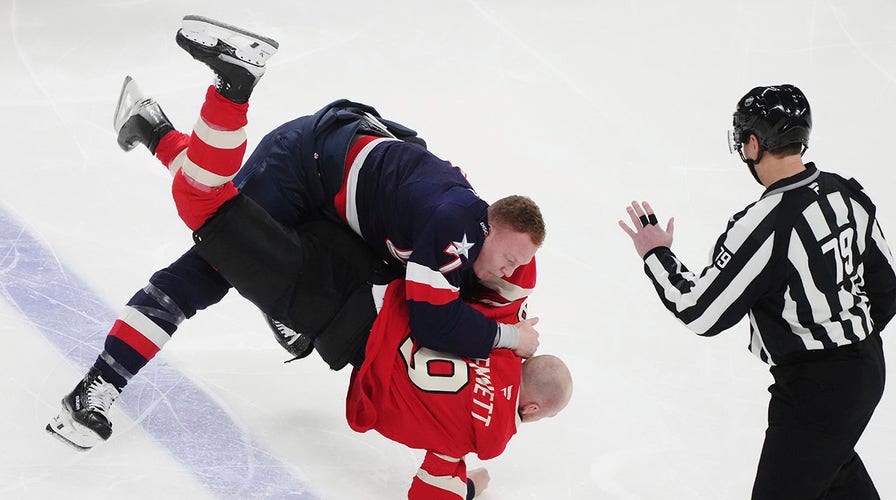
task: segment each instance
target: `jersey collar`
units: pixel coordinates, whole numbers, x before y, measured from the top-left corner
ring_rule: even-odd
[[[805,165],[805,170],[797,174],[780,180],[769,186],[762,196],[762,198],[787,191],[799,188],[810,184],[818,178],[819,172],[813,162],[810,162]]]

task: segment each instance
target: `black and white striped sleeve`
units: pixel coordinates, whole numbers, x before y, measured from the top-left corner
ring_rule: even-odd
[[[896,314],[896,274],[894,270],[896,264],[879,225],[876,220],[870,226],[870,242],[864,265],[864,284],[863,288],[869,300],[870,306],[870,313],[875,329],[880,332]]]
[[[773,252],[775,244],[775,236],[769,215],[776,205],[775,200],[767,199],[750,207],[735,217],[724,234],[718,240],[712,255],[712,261],[698,277],[686,267],[668,247],[658,247],[645,254],[645,271],[653,283],[664,305],[691,330],[700,335],[707,336],[715,335],[734,325],[747,314],[759,296],[767,290],[773,276]]]

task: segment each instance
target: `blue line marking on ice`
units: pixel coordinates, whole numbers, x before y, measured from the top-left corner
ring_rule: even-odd
[[[306,486],[289,474],[287,466],[263,450],[246,435],[221,408],[183,374],[157,359],[150,363],[134,377],[120,397],[121,408],[161,444],[213,493],[222,498],[314,498]],[[12,216],[0,206],[0,293],[33,324],[66,356],[86,371],[101,351],[106,334],[117,314],[99,299],[85,284],[62,265],[51,251],[45,248]]]

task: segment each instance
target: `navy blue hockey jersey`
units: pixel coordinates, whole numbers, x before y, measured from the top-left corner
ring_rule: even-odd
[[[470,358],[488,358],[498,327],[496,323],[460,300],[461,283],[475,281],[472,266],[488,233],[487,203],[478,197],[460,169],[440,159],[421,146],[388,138],[365,136],[355,142],[347,155],[342,190],[335,196],[335,206],[341,218],[385,258],[396,259],[406,264],[407,295],[411,329],[419,336],[428,337],[426,345],[435,350],[445,350]]]

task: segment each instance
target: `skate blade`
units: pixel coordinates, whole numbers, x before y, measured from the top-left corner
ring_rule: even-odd
[[[137,85],[135,80],[128,74],[123,82],[113,117],[113,126],[116,133],[118,132],[131,115],[138,102],[146,98]]]
[[[63,409],[63,412],[56,416],[46,425],[45,430],[62,442],[79,451],[88,451],[100,441],[99,436],[85,427],[72,420]]]
[[[259,67],[264,66],[265,62],[278,51],[279,44],[274,40],[225,23],[201,16],[189,15],[183,18],[181,33],[184,37],[192,41],[208,47],[215,47],[220,41],[236,49],[233,55],[242,61]]]

